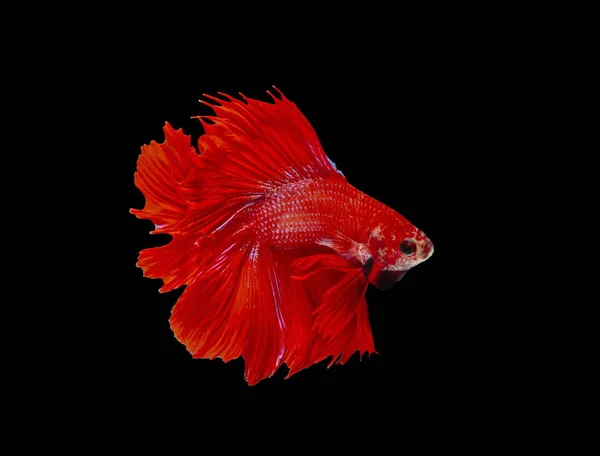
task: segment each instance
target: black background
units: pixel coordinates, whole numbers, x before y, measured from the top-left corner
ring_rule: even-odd
[[[177,402],[209,397],[221,400],[259,400],[309,398],[366,400],[379,404],[412,404],[457,406],[501,401],[512,381],[501,367],[506,360],[498,347],[508,343],[508,335],[497,338],[500,304],[493,304],[495,290],[483,286],[486,274],[478,260],[490,255],[480,230],[488,223],[481,204],[482,182],[490,179],[503,139],[495,125],[510,90],[512,74],[502,72],[480,47],[465,48],[453,43],[438,43],[426,53],[402,51],[379,54],[362,51],[341,57],[332,52],[331,61],[315,64],[300,52],[285,60],[254,50],[269,63],[265,65],[241,51],[224,65],[208,59],[188,60],[179,66],[165,57],[147,59],[133,75],[112,75],[121,87],[114,127],[120,132],[118,150],[111,150],[118,176],[118,222],[124,229],[117,245],[125,292],[120,297],[117,327],[119,356],[137,376],[131,390],[147,389],[150,398],[164,397]],[[327,154],[354,186],[397,210],[429,235],[435,246],[434,256],[408,273],[393,289],[384,292],[370,287],[367,294],[377,354],[359,361],[357,354],[345,365],[328,368],[325,361],[284,380],[286,369],[250,388],[243,379],[243,361],[194,360],[173,336],[167,320],[181,290],[159,295],[161,281],[144,278],[135,264],[140,249],[164,244],[169,238],[149,234],[151,222],[137,219],[128,213],[129,208],[143,208],[143,198],[132,182],[140,146],[154,140],[163,141],[162,127],[166,121],[192,135],[193,144],[202,132],[200,123],[190,117],[212,112],[197,100],[204,94],[243,92],[246,96],[267,100],[270,87],[275,84],[301,110],[314,127]]]
[[[20,345],[27,348],[16,369],[7,366],[6,377],[20,373],[25,391],[10,390],[19,411],[13,422],[54,424],[67,431],[73,443],[122,445],[109,439],[116,432],[133,439],[136,446],[166,437],[172,445],[189,435],[196,452],[237,443],[292,448],[322,429],[332,443],[385,444],[387,450],[403,449],[413,433],[420,447],[431,444],[496,447],[527,435],[537,445],[563,435],[562,422],[584,414],[559,410],[561,403],[589,405],[589,397],[576,398],[582,376],[559,359],[571,358],[591,343],[569,346],[570,331],[579,332],[588,298],[576,299],[583,277],[561,297],[558,290],[572,262],[565,239],[556,244],[556,228],[578,226],[564,216],[582,195],[569,196],[570,176],[585,182],[581,173],[547,168],[550,161],[582,168],[586,163],[571,156],[578,148],[573,142],[590,122],[590,117],[573,131],[565,127],[567,118],[585,117],[570,100],[581,100],[586,108],[592,99],[582,79],[594,73],[576,64],[592,62],[583,43],[593,42],[578,16],[551,9],[447,7],[427,4],[420,14],[372,4],[333,6],[333,17],[326,17],[328,6],[291,3],[272,11],[247,16],[233,3],[228,14],[212,15],[203,1],[199,12],[161,4],[160,18],[148,18],[149,9],[99,7],[63,16],[68,25],[46,20],[51,29],[32,40],[37,29],[31,15],[9,45],[19,61],[7,63],[7,76],[14,72],[23,86],[6,84],[5,96],[17,98],[19,110],[10,118],[27,131],[17,136],[7,129],[7,155],[25,158],[26,167],[5,167],[10,187],[5,196],[7,230],[25,233],[26,242],[8,241],[6,251],[17,251],[21,261],[4,267],[25,279],[23,286],[6,274],[5,327],[18,333],[5,348],[7,359]],[[298,106],[314,127],[326,151],[354,186],[397,210],[430,235],[436,253],[389,291],[368,290],[369,311],[378,355],[327,369],[324,361],[284,381],[286,369],[250,388],[243,379],[243,362],[194,360],[172,335],[167,321],[181,291],[159,294],[160,280],[145,279],[135,264],[140,250],[166,243],[168,238],[150,235],[151,223],[128,214],[130,209],[143,207],[143,197],[132,182],[141,145],[162,140],[165,120],[198,139],[202,126],[190,117],[211,112],[197,101],[205,93],[242,93],[263,100],[274,83]],[[269,415],[286,429],[277,432],[263,419]],[[254,426],[262,431],[248,438],[239,431]],[[101,433],[87,441],[78,428]],[[34,223],[21,223],[21,211],[33,215]],[[230,405],[251,401],[242,414]],[[215,438],[214,427],[227,432],[227,440]],[[36,189],[37,175],[42,173],[49,181]],[[60,415],[70,417],[79,428],[63,424]],[[37,54],[17,45],[32,42]],[[28,408],[23,400],[34,398],[36,409]],[[572,307],[578,313],[571,322],[566,315]],[[539,210],[547,204],[551,209],[548,217]],[[582,262],[574,273],[588,270]]]
[[[559,410],[561,403],[589,405],[589,397],[576,398],[580,385],[575,356],[591,343],[568,344],[572,331],[578,333],[591,297],[576,298],[584,277],[571,286],[562,276],[573,263],[565,239],[556,240],[556,229],[577,226],[566,215],[584,193],[568,194],[573,179],[583,182],[584,161],[575,158],[579,133],[592,130],[585,108],[593,102],[584,80],[590,76],[589,30],[576,14],[551,9],[447,7],[428,5],[418,13],[373,3],[331,7],[292,3],[274,9],[272,18],[255,3],[253,16],[232,3],[227,14],[212,14],[204,1],[200,12],[161,4],[160,17],[151,19],[149,7],[127,9],[105,6],[63,14],[65,22],[42,20],[49,28],[39,30],[31,14],[8,45],[18,59],[4,65],[20,84],[5,84],[5,99],[15,98],[18,105],[6,126],[6,156],[25,158],[26,167],[5,166],[9,189],[4,197],[7,232],[24,232],[25,242],[7,241],[6,252],[17,252],[20,262],[6,261],[5,327],[18,333],[5,348],[6,358],[25,347],[17,368],[7,367],[5,378],[17,374],[24,391],[10,390],[19,413],[11,422],[60,426],[73,443],[122,445],[109,439],[115,431],[134,439],[136,447],[164,436],[173,444],[189,435],[197,452],[234,443],[292,447],[322,428],[331,442],[386,443],[386,450],[402,448],[414,429],[419,444],[505,446],[526,435],[537,445],[563,435],[562,422],[584,414]],[[353,185],[397,210],[430,235],[436,253],[386,293],[370,287],[367,297],[378,356],[329,368],[322,362],[284,381],[285,370],[251,388],[243,380],[243,362],[194,360],[171,334],[167,318],[181,291],[159,295],[160,280],[146,279],[135,265],[140,250],[165,243],[168,238],[150,235],[151,223],[128,214],[130,209],[143,207],[143,197],[132,183],[140,146],[161,138],[165,120],[198,138],[202,127],[190,117],[211,112],[196,100],[219,91],[269,100],[265,91],[275,84],[298,106],[314,127],[326,151]],[[87,440],[60,417],[100,434]],[[240,430],[253,424],[267,434],[241,438]],[[262,420],[270,414],[287,432],[276,432]],[[234,412],[231,403],[252,402],[244,413]],[[207,425],[227,431],[227,439],[217,439]],[[34,217],[33,223],[21,223],[22,211]],[[38,188],[36,172],[49,180]],[[584,263],[573,269],[576,275],[589,269]],[[570,366],[560,363],[560,357],[574,359]],[[569,116],[580,126],[568,129]],[[575,319],[568,321],[569,309],[576,309]],[[26,131],[14,135],[13,123]],[[561,169],[548,169],[554,159]],[[22,285],[9,272],[26,279]],[[562,165],[579,168],[571,174]],[[35,410],[23,401],[33,398]],[[145,417],[153,430],[140,424]]]

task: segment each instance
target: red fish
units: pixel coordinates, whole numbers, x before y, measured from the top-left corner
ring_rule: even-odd
[[[283,363],[289,367],[289,376],[331,356],[331,364],[343,364],[354,354],[375,353],[365,294],[369,283],[384,290],[390,288],[411,268],[428,259],[433,254],[433,244],[422,231],[397,212],[353,187],[325,154],[313,128],[294,104],[278,91],[272,103],[220,94],[221,98],[205,95],[216,115],[199,117],[206,133],[198,140],[198,152],[191,144],[190,136],[165,124],[165,142],[142,146],[134,181],[147,200],[144,208],[130,211],[139,218],[152,220],[156,229],[151,233],[166,233],[173,237],[167,245],[141,251],[137,265],[144,271],[144,277],[163,279],[162,293],[187,286],[171,312],[170,324],[175,336],[195,358],[220,358],[226,362],[241,357],[245,360],[245,378],[250,386],[274,374]]]

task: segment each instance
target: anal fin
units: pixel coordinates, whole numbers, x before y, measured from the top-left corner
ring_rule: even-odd
[[[302,258],[294,262],[294,278],[303,283],[305,288],[309,293],[314,304],[312,315],[312,327],[313,341],[310,352],[306,360],[307,364],[303,368],[332,356],[330,366],[334,364],[345,364],[354,353],[376,353],[369,320],[368,309],[365,295],[368,284],[358,263],[354,260],[348,260],[336,254],[321,254]]]

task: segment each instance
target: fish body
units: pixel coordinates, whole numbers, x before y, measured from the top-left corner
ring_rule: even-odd
[[[208,97],[217,115],[200,117],[206,133],[198,141],[199,154],[191,145],[190,137],[165,125],[165,142],[142,147],[134,182],[146,197],[145,209],[131,209],[134,215],[154,221],[156,232],[173,236],[169,245],[142,251],[138,263],[147,277],[164,279],[161,292],[187,286],[172,312],[170,323],[177,339],[197,358],[219,358],[228,361],[242,356],[246,363],[245,379],[252,385],[274,374],[283,363],[288,364],[290,375],[331,356],[331,363],[344,363],[355,353],[375,352],[365,295],[369,283],[383,289],[391,288],[411,268],[431,257],[433,246],[427,236],[396,211],[353,187],[325,154],[312,127],[293,103],[280,94],[272,104],[247,98]]]

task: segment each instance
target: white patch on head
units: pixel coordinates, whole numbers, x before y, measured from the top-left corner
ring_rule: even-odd
[[[370,234],[370,239],[372,238],[380,241],[384,239],[383,232],[381,226],[378,226],[372,230]]]
[[[379,260],[381,263],[385,263],[387,258],[387,252],[388,248],[387,247],[385,248],[379,248],[378,251]]]
[[[403,257],[397,259],[395,263],[384,268],[384,270],[391,271],[405,271],[410,269],[418,263],[413,263],[410,259]]]

